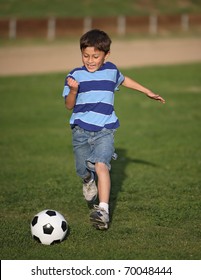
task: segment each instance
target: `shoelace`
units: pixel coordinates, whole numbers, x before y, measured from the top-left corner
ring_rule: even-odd
[[[92,180],[87,183],[85,183],[85,187],[89,190],[93,182],[93,180]]]

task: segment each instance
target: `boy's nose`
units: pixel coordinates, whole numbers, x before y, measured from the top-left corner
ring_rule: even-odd
[[[89,57],[89,61],[88,59],[89,62],[93,62],[93,57]]]

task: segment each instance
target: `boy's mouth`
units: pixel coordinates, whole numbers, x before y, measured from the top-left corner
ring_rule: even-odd
[[[92,70],[96,68],[96,65],[92,64],[88,64],[86,65],[88,69]]]

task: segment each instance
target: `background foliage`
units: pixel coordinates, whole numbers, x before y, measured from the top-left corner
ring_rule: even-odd
[[[151,0],[141,0],[137,1],[129,0],[124,1],[120,0],[78,0],[74,1],[68,0],[28,0],[30,1],[22,0],[0,0],[0,17],[10,17],[12,16],[21,18],[38,17],[48,17],[52,16],[61,17],[80,17],[91,16],[95,17],[102,16],[132,15],[137,15],[162,14],[199,13],[201,12],[201,2],[198,0]]]

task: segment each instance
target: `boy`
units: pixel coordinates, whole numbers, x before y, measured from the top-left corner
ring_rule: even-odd
[[[119,126],[119,122],[114,110],[114,93],[121,84],[128,88],[142,92],[150,98],[165,103],[163,98],[155,94],[130,78],[123,75],[112,62],[105,62],[110,53],[111,40],[105,32],[97,29],[94,29],[84,34],[80,39],[80,47],[83,66],[73,70],[67,75],[63,92],[66,108],[73,111],[70,120],[73,138],[73,149],[75,157],[77,175],[83,179],[83,194],[88,203],[93,203],[98,195],[99,201],[99,205],[94,205],[94,208],[90,215],[90,219],[94,227],[101,230],[108,229],[109,225],[109,201],[111,184],[110,179],[110,162],[114,152],[114,133]],[[97,177],[97,187],[96,185],[95,174]]]

